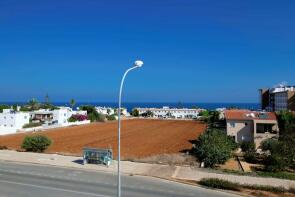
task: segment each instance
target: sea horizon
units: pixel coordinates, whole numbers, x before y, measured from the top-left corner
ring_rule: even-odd
[[[260,104],[258,103],[244,102],[123,102],[121,107],[127,108],[128,111],[130,111],[134,108],[139,107],[145,108],[145,107],[149,108],[150,107],[161,108],[165,106],[172,108],[189,108],[196,107],[204,109],[212,110],[218,108],[225,108],[234,107],[242,109],[257,110],[261,109],[260,108]],[[119,106],[117,102],[77,102],[74,107],[74,108],[78,107],[82,105],[91,105],[105,107],[115,107]],[[0,102],[0,104],[15,105],[15,104],[22,105],[26,104],[28,102]],[[70,106],[69,102],[51,102],[53,105],[58,106]]]

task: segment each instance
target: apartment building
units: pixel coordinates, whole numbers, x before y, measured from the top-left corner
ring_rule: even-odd
[[[280,86],[269,89],[260,89],[260,95],[261,109],[267,111],[279,111],[284,110],[295,111],[295,86],[290,86],[278,85]]]
[[[197,118],[201,110],[199,109],[190,109],[184,108],[180,109],[176,108],[171,108],[163,106],[165,107],[161,108],[137,108],[138,112],[139,110],[139,115],[142,115],[147,112],[150,111],[152,112],[154,117],[159,118],[168,118],[185,119],[190,119]]]
[[[279,133],[278,123],[274,112],[259,112],[247,110],[225,110],[226,127],[227,131],[227,135],[232,136],[237,143],[239,143],[243,141],[247,141],[255,143],[257,148],[259,147],[262,141],[269,138],[278,137]]]
[[[16,132],[21,129],[24,125],[29,123],[30,119],[30,114],[27,112],[18,112],[11,109],[4,109],[2,114],[1,112],[0,115],[0,135],[11,134]]]

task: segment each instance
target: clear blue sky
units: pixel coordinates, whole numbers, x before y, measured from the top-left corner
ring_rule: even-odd
[[[34,97],[42,100],[47,92],[53,101],[67,101],[71,98],[81,101],[116,101],[121,75],[137,58],[143,59],[145,63],[143,68],[130,73],[126,81],[124,101],[135,102],[151,101],[156,102],[258,102],[258,87],[270,87],[282,81],[286,81],[291,85],[295,85],[295,1],[245,0],[146,0],[117,0],[79,0],[34,0],[2,0],[0,4],[0,101],[25,101]]]

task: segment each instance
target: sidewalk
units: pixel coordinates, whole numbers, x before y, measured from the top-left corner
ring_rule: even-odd
[[[220,173],[210,172],[204,169],[188,167],[163,165],[155,164],[140,163],[125,161],[121,161],[121,169],[122,173],[127,174],[141,175],[148,176],[153,176],[168,179],[175,178],[173,179],[192,180],[198,181],[204,178],[219,178],[235,182],[242,184],[251,184],[264,185],[279,186],[287,188],[291,187],[295,187],[295,181],[273,178],[262,177],[242,176],[227,174]],[[22,162],[56,166],[63,167],[77,168],[81,169],[101,171],[112,173],[117,173],[117,164],[116,160],[110,167],[108,167],[101,165],[96,165],[92,164],[82,165],[82,157],[65,156],[54,154],[46,154],[36,153],[20,152],[5,150],[0,150],[0,160],[18,162]]]

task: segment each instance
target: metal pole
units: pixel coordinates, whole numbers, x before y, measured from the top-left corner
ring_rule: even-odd
[[[137,68],[136,66],[131,68],[127,69],[123,76],[121,82],[119,96],[118,117],[118,171],[117,190],[117,197],[121,197],[121,185],[120,168],[120,140],[121,124],[121,118],[120,120],[121,112],[121,102],[122,90],[124,83],[125,78],[129,71],[133,70],[133,69]]]

